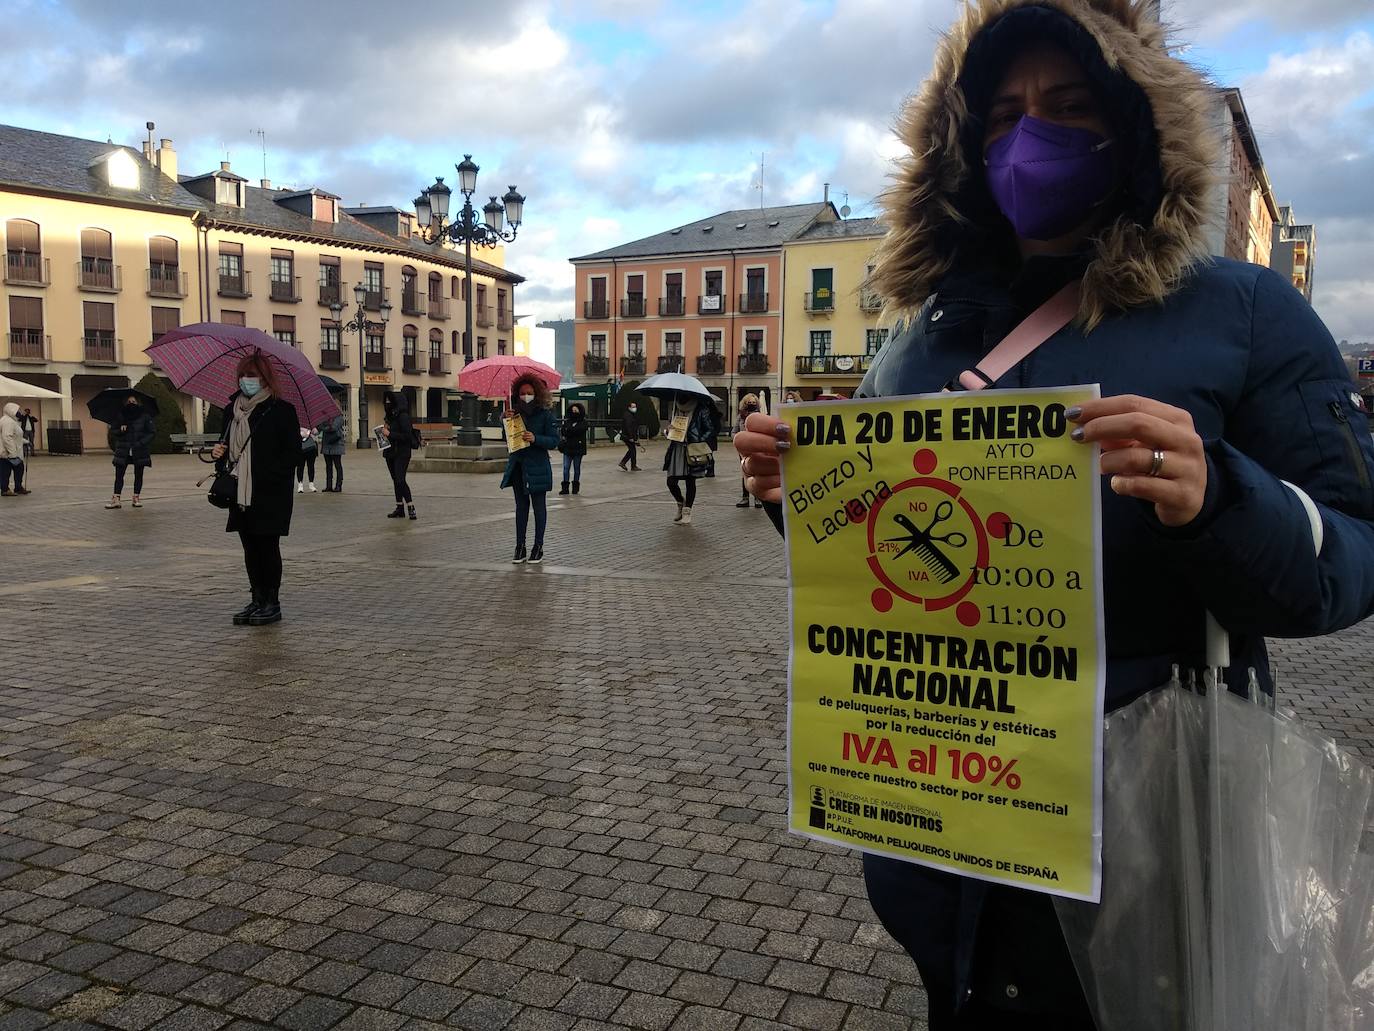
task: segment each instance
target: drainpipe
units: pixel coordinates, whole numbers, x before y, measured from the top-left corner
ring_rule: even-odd
[[[618,267],[616,258],[612,258],[613,271],[609,288],[607,292],[608,298],[607,302],[612,314],[612,322],[611,362],[608,371],[613,381],[619,376],[617,351],[618,345],[618,299],[615,295],[615,290],[618,279]],[[607,419],[610,419],[611,402],[608,397],[607,410]],[[608,438],[612,431],[608,426]]]
[[[735,323],[738,304],[731,305],[730,330],[730,363],[728,371],[728,390],[726,414],[728,416],[733,407],[737,407],[734,395],[734,387],[733,382],[738,360],[738,356],[736,352],[736,330]],[[726,299],[733,295],[738,303],[736,260],[736,252],[731,249],[731,287]]]

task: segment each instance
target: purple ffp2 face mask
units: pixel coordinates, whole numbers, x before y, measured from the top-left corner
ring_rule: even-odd
[[[992,196],[1019,238],[1044,241],[1064,235],[1083,223],[1110,192],[1114,176],[1114,163],[1109,148],[1112,141],[1090,130],[1062,126],[1025,115],[1010,132],[991,145],[986,152],[986,179]]]

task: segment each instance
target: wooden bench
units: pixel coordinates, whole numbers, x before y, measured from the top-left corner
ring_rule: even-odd
[[[170,435],[170,439],[173,444],[180,447],[187,453],[193,453],[199,449],[211,447],[219,441],[221,435],[214,433],[185,433]]]
[[[453,439],[455,434],[453,425],[445,422],[437,423],[428,423],[414,422],[414,426],[421,436],[422,446],[434,442],[443,442]]]

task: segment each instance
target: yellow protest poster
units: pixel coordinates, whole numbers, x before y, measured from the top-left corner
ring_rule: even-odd
[[[507,410],[503,415],[503,421],[508,453],[513,453],[527,448],[529,444],[523,438],[526,428],[521,415],[515,412]]]
[[[783,459],[783,502],[791,591],[789,732],[790,828],[796,833],[987,880],[1097,902],[1100,890],[1102,716],[1104,679],[1098,448],[1072,442],[1065,409],[1099,395],[1097,386],[1021,391],[1001,390],[783,406],[793,445]]]
[[[666,435],[668,440],[676,442],[685,442],[690,420],[695,408],[695,402],[680,404],[675,401],[669,426]]]

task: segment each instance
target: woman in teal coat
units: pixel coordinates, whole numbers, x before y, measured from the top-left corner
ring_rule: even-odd
[[[512,410],[520,415],[525,427],[522,438],[528,446],[510,453],[501,487],[511,487],[514,493],[516,513],[516,547],[512,562],[540,563],[543,556],[543,541],[547,522],[546,495],[552,486],[552,471],[548,452],[558,446],[558,435],[554,419],[549,409],[550,397],[547,386],[534,374],[524,374],[512,386],[510,402]],[[533,547],[527,557],[525,543],[529,514],[532,506],[535,514],[535,537]]]

